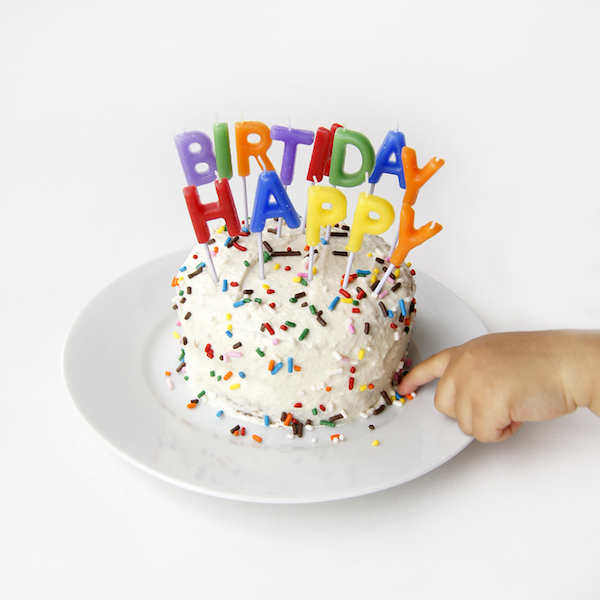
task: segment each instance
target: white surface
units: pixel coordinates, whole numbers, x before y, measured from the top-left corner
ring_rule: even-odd
[[[222,498],[268,503],[287,504],[338,500],[383,490],[423,475],[453,457],[473,440],[458,429],[455,422],[436,411],[433,402],[435,385],[424,386],[415,400],[404,406],[389,405],[383,413],[333,428],[318,427],[290,440],[285,430],[241,422],[237,418],[215,417],[215,409],[200,402],[193,411],[186,408],[191,392],[181,379],[172,377],[177,383],[169,390],[164,373],[165,365],[171,365],[177,346],[172,335],[175,317],[167,309],[173,289],[164,285],[189,254],[179,251],[150,262],[119,278],[94,298],[77,319],[68,336],[63,357],[63,371],[70,394],[85,419],[115,452],[145,471],[181,487]],[[487,333],[481,321],[458,297],[423,273],[418,276],[418,316],[411,343],[413,361]],[[238,424],[248,429],[245,437],[234,437],[229,431]],[[329,435],[340,435],[346,440],[334,446]],[[262,438],[260,445],[252,439],[254,433]]]
[[[561,327],[600,327],[599,192],[600,81],[597,76],[600,7],[594,2],[377,2],[310,2],[239,2],[18,2],[7,0],[0,7],[0,149],[2,213],[0,243],[3,268],[3,411],[0,429],[2,496],[0,523],[0,590],[6,598],[48,597],[53,591],[66,598],[144,597],[295,598],[314,596],[432,598],[597,598],[600,590],[597,568],[600,421],[584,410],[559,421],[524,426],[513,439],[498,445],[472,444],[449,463],[405,485],[356,499],[303,506],[265,506],[221,500],[182,490],[136,469],[107,449],[74,407],[62,379],[60,361],[66,333],[81,309],[114,278],[151,259],[193,243],[182,195],[183,180],[171,137],[183,128],[209,128],[216,108],[222,120],[253,119],[308,128],[341,120],[377,141],[398,122],[422,162],[437,154],[448,162],[423,191],[416,206],[418,222],[437,216],[445,231],[410,255],[416,265],[465,299],[491,331]]]

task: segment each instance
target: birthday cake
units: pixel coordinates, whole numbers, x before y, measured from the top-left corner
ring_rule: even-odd
[[[243,218],[241,222],[229,182],[233,174],[227,124],[214,125],[215,151],[210,138],[202,132],[187,132],[174,137],[187,182],[184,195],[198,243],[171,283],[178,290],[172,305],[178,312],[178,338],[182,344],[178,369],[195,395],[188,408],[207,402],[220,414],[267,425],[291,425],[300,437],[304,426],[331,425],[380,412],[397,400],[395,389],[401,377],[416,313],[414,273],[404,261],[409,250],[439,232],[442,225],[429,223],[415,230],[413,205],[422,186],[444,163],[435,157],[419,170],[414,150],[406,147],[403,133],[390,130],[376,155],[366,136],[336,125],[313,132],[249,122],[235,124],[238,174],[243,185]],[[297,146],[314,143],[306,180],[310,182],[302,221],[286,189],[293,180]],[[393,205],[372,192],[383,173],[395,176],[404,192],[394,250],[379,235],[392,226],[397,216]],[[347,199],[339,187],[351,188],[364,184],[368,180],[369,192],[359,194],[351,226],[345,224]],[[252,155],[260,167],[250,219],[246,188]],[[284,143],[282,165],[279,174],[266,153],[275,139]],[[355,146],[362,158],[360,169],[350,174],[345,169],[346,147]],[[217,202],[201,202],[198,188],[214,181]],[[225,225],[210,231],[207,222],[223,218]]]
[[[230,237],[226,232],[214,233],[209,245],[215,254],[214,263],[220,277],[220,284],[214,283],[203,260],[204,248],[200,245],[192,252],[176,276],[178,291],[172,305],[178,310],[186,378],[195,398],[207,402],[228,415],[251,421],[281,425],[293,419],[301,423],[326,424],[368,415],[392,403],[407,349],[415,316],[415,285],[409,267],[396,268],[385,260],[391,247],[376,235],[365,239],[361,253],[355,258],[353,273],[346,290],[341,287],[346,261],[349,226],[332,227],[329,243],[319,246],[315,255],[312,282],[307,284],[308,255],[304,235],[284,227],[280,238],[269,230],[263,239],[266,279],[260,279],[257,248],[248,237]],[[373,298],[372,291],[388,268],[393,269],[383,292]]]

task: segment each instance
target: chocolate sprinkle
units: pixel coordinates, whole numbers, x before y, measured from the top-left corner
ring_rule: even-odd
[[[186,293],[189,295],[191,295],[192,291],[192,289],[189,285],[186,289]]]
[[[386,317],[388,316],[388,312],[386,307],[384,303],[381,300],[378,304],[381,310],[384,317]]]
[[[215,243],[215,239],[214,238],[210,238],[207,243],[207,244],[211,245],[209,244],[213,244]]]
[[[230,431],[232,434],[240,429],[240,425],[237,425],[230,430]]]
[[[397,282],[391,289],[391,291],[394,292],[398,290],[401,286],[402,285],[401,282]]]
[[[294,295],[294,297],[298,299],[306,296],[306,293],[304,292],[299,292]]]
[[[300,422],[298,422],[297,427],[297,434],[299,438],[301,438],[303,433],[303,424]]]
[[[335,237],[348,237],[348,233],[347,231],[337,232],[331,231],[330,234],[330,236]]]
[[[385,404],[380,406],[376,409],[375,410],[373,414],[377,415],[384,411],[385,407]]]
[[[194,277],[199,274],[202,273],[203,269],[203,268],[201,265],[198,269],[188,275],[188,279]]]
[[[180,304],[184,304],[186,302],[186,298],[184,297],[182,297],[180,301]]]
[[[326,326],[327,324],[327,323],[321,316],[317,316],[317,320],[322,326]]]
[[[180,372],[186,365],[185,361],[184,361],[180,363],[176,369],[176,372]]]
[[[376,289],[379,283],[379,280],[377,280],[370,286],[370,290],[373,291]]]
[[[187,337],[184,336],[182,339],[182,343],[183,345],[187,345],[188,339],[187,341]]]
[[[236,349],[242,346],[242,343],[241,342],[237,342],[233,345],[233,349]]]
[[[338,414],[329,418],[329,422],[333,422],[344,418],[342,414]]]
[[[248,290],[243,290],[243,294],[252,295],[254,291],[253,289],[246,289]]]
[[[282,412],[280,419],[282,422],[285,421],[286,417],[287,417],[287,413],[285,412],[286,411]]]
[[[392,404],[392,400],[390,399],[388,394],[383,390],[381,391],[381,395],[385,401],[387,405],[391,405]]]
[[[365,322],[364,327],[364,333],[367,335],[369,335],[370,328],[370,324],[369,322]]]
[[[347,257],[348,256],[348,252],[346,251],[333,251],[332,254],[338,256],[343,256]]]
[[[375,260],[377,262],[380,264],[384,264],[385,260],[379,257],[376,257]]]
[[[192,312],[188,312],[185,316],[184,319],[187,320],[192,316],[191,313]]]
[[[274,257],[289,256],[301,256],[301,252],[299,251],[274,251],[270,254]]]
[[[276,234],[277,233],[277,229],[275,228],[267,228],[267,230],[268,232]]]
[[[301,307],[305,307],[308,306],[308,302],[303,302],[301,305]]]
[[[342,225],[341,227],[344,231],[348,231],[350,230],[350,226],[346,225]]]
[[[267,241],[263,241],[263,244],[269,253],[271,253],[273,250],[271,246]]]
[[[370,430],[374,430],[375,428],[376,427],[372,424],[368,424],[370,425],[368,426]]]

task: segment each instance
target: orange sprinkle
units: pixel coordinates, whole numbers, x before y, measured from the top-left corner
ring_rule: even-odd
[[[304,251],[309,251],[309,247],[307,244],[304,248]]]
[[[239,434],[239,430],[237,430],[233,432],[235,436],[238,436]]]
[[[374,384],[370,383],[369,385],[368,383],[368,388],[370,389],[374,389]]]
[[[410,326],[410,321],[407,317],[404,321],[404,323],[406,326]]]
[[[328,386],[325,388],[326,392],[330,392],[332,388],[329,386]]]
[[[301,371],[301,367],[297,365],[295,366],[294,367],[294,371],[298,372]]]
[[[257,435],[253,435],[252,438],[256,441],[260,443],[262,442],[262,438]]]
[[[338,438],[339,441],[340,434],[334,434],[330,436],[332,441],[333,440],[335,439],[333,438]]]
[[[405,396],[406,399],[411,400],[415,397],[411,394],[409,394]]]
[[[218,245],[217,247],[216,245],[213,250],[214,250],[215,253],[218,253],[219,249]]]
[[[190,409],[191,409],[195,408],[197,404],[195,403],[189,403],[188,405],[187,403],[187,408]]]
[[[290,413],[288,413],[284,421],[284,425],[287,426],[289,425],[292,419],[292,414]]]
[[[177,276],[174,276],[171,285],[171,287],[177,287],[178,283],[178,279]]]
[[[234,374],[230,371],[225,375],[223,377],[224,380],[227,380]]]
[[[167,376],[171,376],[171,372],[169,371],[165,371],[165,375]]]
[[[274,369],[275,365],[275,360],[273,359],[269,361],[268,370],[271,371]]]

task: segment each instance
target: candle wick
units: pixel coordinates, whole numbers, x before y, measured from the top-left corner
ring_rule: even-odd
[[[318,181],[316,175],[313,175],[313,185],[316,185],[318,188]]]

